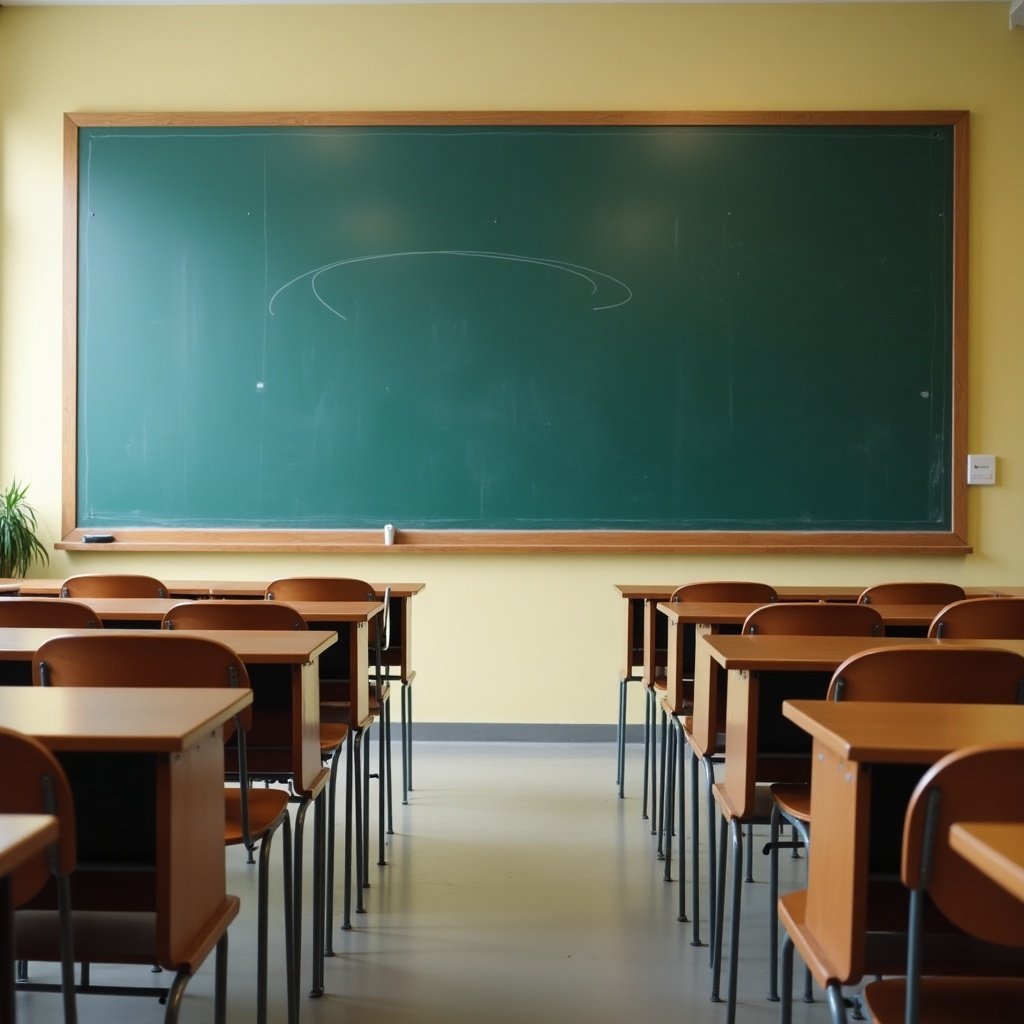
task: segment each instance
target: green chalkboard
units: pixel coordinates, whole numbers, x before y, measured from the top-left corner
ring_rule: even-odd
[[[389,522],[410,538],[418,531],[615,534],[822,534],[962,539],[957,483],[958,261],[966,115],[758,116],[675,124],[670,117],[565,118],[566,123],[446,122],[329,124],[330,118],[273,118],[264,123],[138,123],[138,119],[73,117],[75,354],[73,530],[376,531]]]

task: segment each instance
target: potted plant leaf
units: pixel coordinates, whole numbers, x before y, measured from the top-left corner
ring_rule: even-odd
[[[0,496],[0,577],[24,577],[33,561],[38,560],[45,564],[50,560],[47,551],[36,535],[37,525],[36,511],[26,501],[27,485],[21,485],[15,478]]]

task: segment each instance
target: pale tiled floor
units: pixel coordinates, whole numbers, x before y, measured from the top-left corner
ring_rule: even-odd
[[[676,921],[677,883],[664,882],[653,839],[640,815],[638,750],[630,749],[628,799],[619,800],[614,783],[614,749],[607,744],[495,744],[420,742],[416,749],[416,788],[407,807],[397,805],[387,867],[372,866],[367,912],[352,932],[335,932],[336,956],[326,963],[326,995],[309,999],[309,928],[304,928],[301,1010],[307,1024],[517,1024],[521,1022],[609,1024],[725,1022],[725,1006],[710,1003],[707,951],[690,946],[690,927]],[[778,1021],[778,1005],[766,1002],[766,858],[757,856],[755,884],[745,886],[738,1022],[756,1024]],[[236,849],[228,855],[228,889],[242,897],[243,911],[230,930],[229,1022],[250,1024],[255,1016],[253,924],[256,874]],[[81,1024],[159,1024],[163,1010],[154,999],[79,997]],[[184,1024],[212,1021],[212,955],[188,989],[180,1018]],[[58,996],[21,992],[17,1000],[20,1024],[50,1024],[61,1019]],[[282,975],[276,970],[270,980],[271,1022],[284,1022]],[[111,978],[147,983],[149,971],[94,968],[95,983]],[[794,1007],[794,1024],[827,1021],[824,1002]],[[271,893],[272,962],[280,963],[279,892]],[[804,861],[781,857],[785,885],[801,879]],[[34,978],[52,971],[49,965],[31,965]],[[276,852],[273,867],[275,886],[280,873]]]

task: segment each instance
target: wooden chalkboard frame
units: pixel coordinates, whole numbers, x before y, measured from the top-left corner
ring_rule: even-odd
[[[967,409],[968,111],[922,111],[688,112],[582,111],[219,113],[68,113],[64,120],[64,245],[62,538],[57,549],[103,551],[375,552],[662,553],[832,553],[969,554],[965,473]],[[385,546],[380,530],[240,529],[114,529],[114,543],[96,545],[77,521],[77,474],[79,129],[98,127],[370,126],[550,125],[677,126],[897,126],[951,126],[954,142],[952,307],[951,458],[947,476],[951,492],[951,528],[947,531],[774,531],[770,532],[563,530],[399,530],[393,545]]]

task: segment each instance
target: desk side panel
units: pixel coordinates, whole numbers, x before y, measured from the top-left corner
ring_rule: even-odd
[[[816,739],[813,746],[813,765],[811,807],[813,838],[813,853],[808,862],[807,928],[816,938],[832,973],[830,978],[817,978],[819,984],[834,979],[842,983],[858,981],[863,974],[864,938],[866,922],[867,867],[869,843],[870,773],[865,767],[840,757]]]
[[[191,956],[210,920],[215,919],[225,900],[226,882],[224,835],[225,817],[223,737],[220,728],[209,732],[193,747],[162,760],[158,773],[157,795],[158,917],[158,951],[160,965],[173,969]]]

